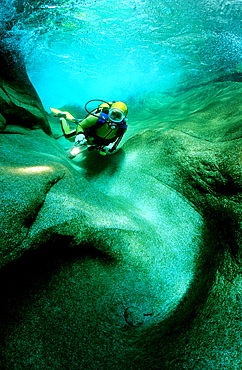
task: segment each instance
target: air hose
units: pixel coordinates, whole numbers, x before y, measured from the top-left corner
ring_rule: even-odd
[[[111,104],[103,100],[97,99],[91,99],[93,100],[89,100],[85,105],[85,109],[88,114],[98,118],[100,117],[94,113],[92,112],[94,111],[90,111],[87,109],[87,105],[91,102],[95,101],[96,102],[100,102],[105,103],[109,105],[110,108],[111,106]],[[93,110],[96,111],[96,110],[97,109]]]

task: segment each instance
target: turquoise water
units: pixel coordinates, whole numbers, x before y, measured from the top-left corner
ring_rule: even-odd
[[[119,2],[115,0],[84,1],[72,0],[67,1],[55,0],[30,1],[4,0],[1,12],[1,18],[6,21],[11,20],[13,26],[8,32],[11,39],[17,42],[24,55],[29,76],[48,112],[50,106],[58,107],[76,104],[83,106],[87,100],[97,98],[107,100],[123,100],[129,102],[131,114],[134,106],[142,114],[145,107],[149,106],[153,109],[167,110],[174,103],[174,93],[180,95],[182,91],[212,80],[222,75],[241,70],[242,46],[240,9],[241,11],[241,1],[215,0],[160,1],[156,0],[127,0]],[[1,23],[5,29],[7,23]]]
[[[94,356],[98,369],[121,368],[136,352],[129,346],[136,334],[122,329],[125,324],[124,314],[128,308],[137,308],[147,328],[160,330],[159,324],[172,314],[182,301],[187,312],[179,311],[181,320],[195,310],[200,301],[200,294],[213,272],[209,258],[210,248],[217,253],[218,244],[224,235],[228,238],[228,245],[233,239],[231,224],[236,225],[239,219],[229,220],[238,198],[232,193],[239,188],[239,162],[236,151],[240,144],[235,140],[241,137],[242,108],[241,95],[242,91],[241,0],[168,0],[118,1],[110,0],[85,1],[35,0],[2,0],[0,11],[0,31],[4,33],[10,48],[17,46],[23,54],[28,74],[47,111],[50,107],[72,109],[83,108],[88,99],[124,100],[129,106],[129,129],[123,141],[123,150],[116,156],[96,157],[93,151],[81,160],[67,161],[54,141],[41,132],[38,136],[34,130],[25,135],[2,135],[2,152],[4,175],[3,192],[10,203],[4,224],[11,223],[16,212],[15,226],[6,232],[13,240],[10,250],[19,253],[19,241],[26,232],[27,237],[21,248],[36,248],[48,240],[46,252],[40,246],[33,262],[31,253],[16,271],[30,270],[30,278],[20,276],[20,298],[16,299],[11,279],[5,278],[11,291],[13,310],[6,308],[9,327],[6,336],[7,349],[4,355],[11,365],[25,368],[39,364],[42,369],[69,368],[93,368],[91,363]],[[204,355],[204,331],[210,333],[211,339],[216,331],[218,336],[229,336],[229,329],[223,332],[225,326],[223,322],[221,330],[209,331],[206,325],[191,334],[200,341],[196,353],[197,343],[181,340],[183,353],[189,358],[194,343],[194,356],[184,366],[198,369],[197,361]],[[220,203],[226,214],[221,219],[228,221],[228,231],[224,233],[216,229],[217,222],[213,220],[219,213]],[[212,339],[209,350],[213,368],[217,368],[218,346]],[[147,338],[140,351],[153,355],[153,340],[149,343],[152,333],[147,331]],[[56,251],[52,246],[60,241],[67,243],[68,252]],[[25,221],[32,207],[37,214],[31,226]],[[164,342],[163,354],[169,347],[169,337],[163,339],[157,330],[157,339]],[[234,140],[235,150],[230,153],[230,147],[221,141]],[[228,362],[227,353],[221,345],[221,361]],[[162,128],[158,131],[151,130],[136,136],[142,129]],[[207,199],[204,203],[205,215],[199,213],[202,200]],[[210,316],[209,320],[218,324],[218,316]],[[33,283],[31,277],[36,265],[37,271]],[[65,147],[67,142],[62,136],[59,141]],[[118,262],[108,264],[108,256]],[[70,161],[76,171],[69,172]],[[210,200],[215,213],[210,215]],[[172,368],[173,360],[164,368]],[[12,156],[18,145],[18,155]],[[174,336],[179,335],[179,326]],[[234,354],[229,346],[231,358]],[[231,182],[232,190],[227,191]],[[85,248],[80,254],[80,246]]]

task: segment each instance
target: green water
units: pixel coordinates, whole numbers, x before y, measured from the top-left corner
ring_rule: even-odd
[[[7,230],[7,242],[12,239],[10,250],[21,254],[18,238],[25,232],[28,237],[20,248],[34,249],[2,273],[3,289],[8,281],[3,304],[4,356],[8,368],[71,369],[131,369],[130,362],[143,352],[155,370],[163,363],[165,369],[173,369],[173,348],[179,336],[182,357],[187,352],[186,368],[206,369],[210,354],[205,357],[205,365],[196,363],[204,354],[204,338],[201,333],[206,331],[212,355],[211,369],[221,367],[218,361],[229,361],[223,347],[219,354],[217,343],[213,342],[215,329],[208,330],[206,324],[195,329],[191,346],[178,331],[181,320],[188,318],[200,301],[200,295],[206,294],[207,281],[212,285],[213,268],[210,259],[222,241],[221,224],[216,230],[219,201],[228,214],[238,199],[233,194],[240,185],[240,154],[241,122],[241,1],[224,0],[178,1],[139,0],[117,2],[113,0],[81,1],[3,0],[0,12],[1,26],[10,49],[17,46],[22,52],[29,76],[46,109],[65,106],[80,112],[88,99],[125,100],[129,107],[129,129],[123,141],[123,149],[115,156],[96,158],[94,152],[80,163],[70,162],[53,139],[31,129],[24,135],[2,135],[2,149],[4,205],[8,210],[5,221],[8,226],[15,216],[14,225]],[[167,337],[161,337],[162,323],[178,309],[179,313],[173,318],[176,330]],[[29,231],[25,221],[32,206],[38,213]],[[134,308],[134,322],[141,320],[141,326],[127,325],[125,314]],[[210,203],[213,208],[207,219],[200,210]],[[222,321],[221,338],[231,333]],[[150,368],[144,361],[141,367],[135,363],[133,369]],[[209,311],[206,320],[219,322]],[[157,342],[164,355],[164,361],[157,353]],[[227,346],[231,361],[234,352]],[[136,344],[140,332],[145,334]],[[240,211],[235,208],[231,218]],[[195,352],[190,356],[193,343]],[[181,370],[179,359],[176,369]],[[18,155],[13,155],[18,145]],[[231,139],[235,145],[232,152]]]

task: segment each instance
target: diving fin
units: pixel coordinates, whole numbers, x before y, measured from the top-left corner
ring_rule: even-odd
[[[58,117],[64,116],[67,120],[75,122],[76,121],[75,117],[70,114],[70,113],[66,111],[62,111],[58,109],[52,108],[50,108],[50,109],[55,116]]]

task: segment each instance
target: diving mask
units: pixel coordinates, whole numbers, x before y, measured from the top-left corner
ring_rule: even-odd
[[[119,109],[117,108],[111,108],[109,111],[108,116],[109,120],[113,122],[118,123],[123,121],[125,117],[124,113]]]

